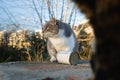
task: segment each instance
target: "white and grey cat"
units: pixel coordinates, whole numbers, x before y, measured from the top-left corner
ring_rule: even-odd
[[[49,54],[51,58],[50,60],[51,62],[56,61],[57,61],[56,55],[60,53],[71,53],[69,54],[73,53],[76,53],[78,50],[78,46],[79,48],[77,40],[73,31],[70,26],[71,25],[69,25],[65,23],[60,21],[61,20],[57,20],[54,18],[53,17],[50,21],[46,22],[46,23],[43,28],[43,35],[46,39],[47,37],[47,49]]]

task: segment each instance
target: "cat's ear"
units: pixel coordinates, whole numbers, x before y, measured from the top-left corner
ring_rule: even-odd
[[[57,22],[58,21],[54,18],[52,18],[51,22],[52,20],[52,23],[56,24]]]

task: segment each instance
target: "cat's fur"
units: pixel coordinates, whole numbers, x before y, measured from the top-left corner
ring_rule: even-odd
[[[78,6],[85,15],[89,18],[92,25],[94,29],[94,31],[96,38],[96,55],[94,59],[95,59],[96,64],[95,65],[97,66],[93,66],[94,61],[92,58],[92,67],[94,67],[95,75],[95,80],[120,80],[120,28],[119,30],[120,24],[120,0],[73,0]]]
[[[69,54],[74,53],[76,53],[78,50],[78,43],[74,33],[70,26],[70,25],[67,24],[55,19],[54,17],[53,19],[52,19],[44,25],[43,32],[44,37],[48,38],[47,39],[47,49],[49,53],[49,54],[51,57],[50,61],[52,61],[50,62],[56,61],[57,57],[56,59],[56,54],[63,53],[71,53]]]

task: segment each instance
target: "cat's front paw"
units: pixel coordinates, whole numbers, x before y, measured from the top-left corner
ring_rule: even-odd
[[[56,62],[58,60],[54,57],[51,57],[50,61],[52,62]]]

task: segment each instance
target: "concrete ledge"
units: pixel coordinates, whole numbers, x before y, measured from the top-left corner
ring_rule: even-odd
[[[0,66],[0,80],[84,80],[90,77],[92,77],[92,72],[90,68],[90,65],[87,63],[83,63],[82,65],[82,63],[75,66],[73,65],[68,65],[55,63],[45,62],[42,63],[38,62],[10,62],[8,63],[1,63]]]

